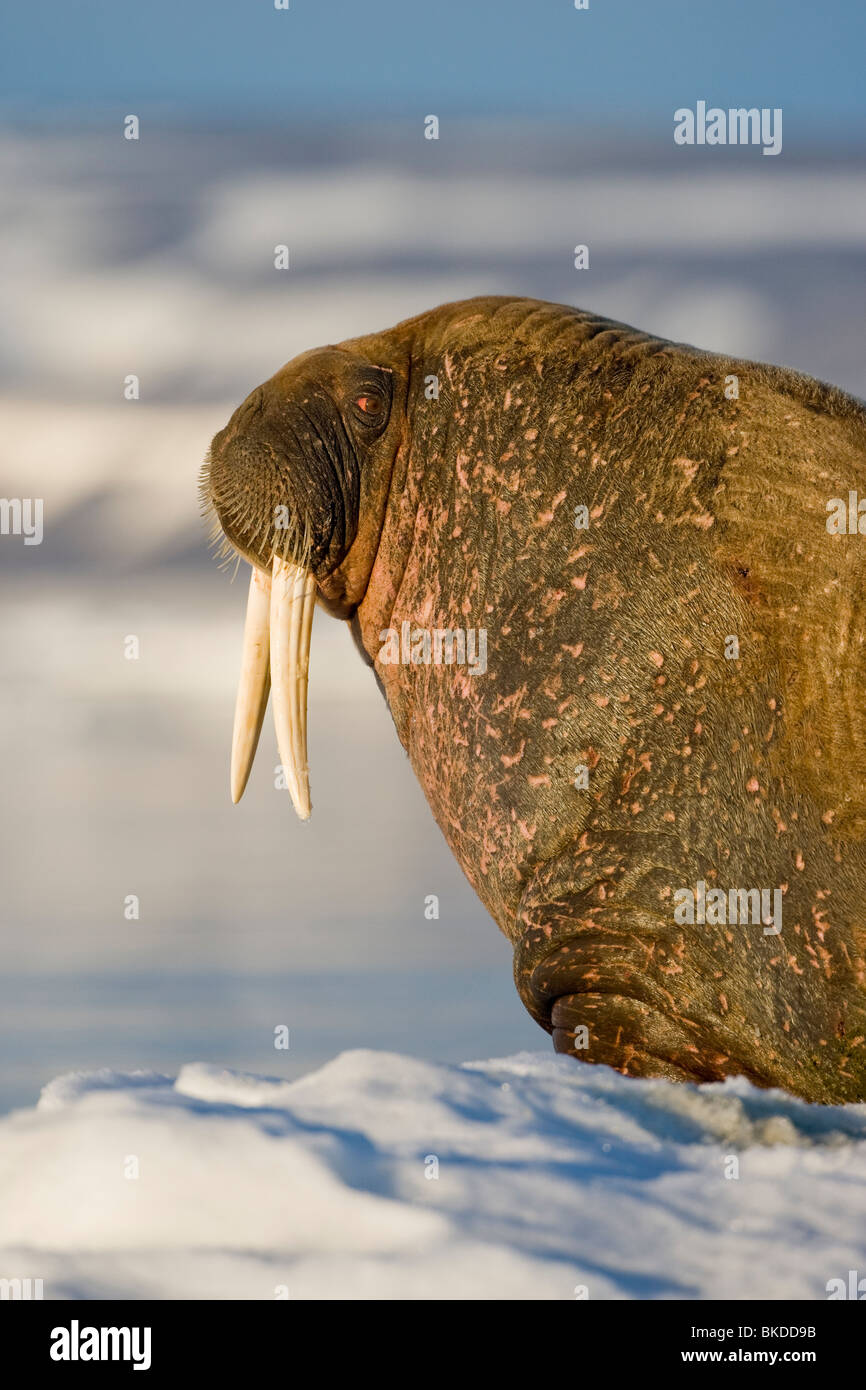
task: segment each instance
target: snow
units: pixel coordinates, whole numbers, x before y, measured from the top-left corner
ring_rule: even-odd
[[[379,1051],[355,1050],[292,1082],[188,1063],[174,1080],[158,1073],[101,1071],[66,1075],[45,1086],[37,1107],[14,1112],[0,1121],[0,1276],[43,1278],[46,1298],[449,1299],[826,1298],[826,1282],[863,1266],[862,1235],[866,1213],[866,1106],[818,1107],[735,1080],[701,1087],[632,1079],[541,1052],[452,1066]]]

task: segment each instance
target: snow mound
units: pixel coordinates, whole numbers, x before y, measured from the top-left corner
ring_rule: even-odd
[[[826,1282],[864,1264],[857,1233],[866,1229],[866,1106],[818,1107],[735,1080],[704,1087],[638,1080],[542,1053],[448,1066],[383,1052],[351,1051],[292,1083],[190,1063],[175,1080],[155,1073],[79,1072],[50,1082],[35,1109],[15,1112],[0,1122],[0,1277],[43,1278],[45,1297],[513,1299],[635,1298],[826,1298]]]

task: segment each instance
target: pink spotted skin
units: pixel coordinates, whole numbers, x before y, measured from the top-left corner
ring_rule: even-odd
[[[828,503],[866,489],[866,408],[852,397],[797,373],[673,344],[566,306],[496,296],[446,305],[389,330],[338,345],[337,352],[377,364],[394,388],[388,427],[361,467],[357,531],[338,563],[317,573],[321,598],[352,625],[388,700],[396,729],[445,838],[477,894],[514,947],[516,986],[526,1007],[561,1051],[635,1075],[714,1081],[735,1073],[822,1103],[866,1100],[864,626],[866,536],[828,531]],[[486,632],[486,670],[455,662],[385,661],[383,633],[412,629]],[[706,889],[780,893],[781,921],[683,921],[675,906],[701,882]],[[290,363],[272,390],[292,391]]]

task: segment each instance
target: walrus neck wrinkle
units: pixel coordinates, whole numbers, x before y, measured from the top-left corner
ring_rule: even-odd
[[[422,504],[425,483],[424,450],[415,446],[414,412],[407,399],[404,428],[388,481],[376,551],[364,595],[357,608],[365,647],[374,660],[379,644],[379,633],[392,627],[423,531]],[[412,398],[412,385],[410,381],[408,397]]]

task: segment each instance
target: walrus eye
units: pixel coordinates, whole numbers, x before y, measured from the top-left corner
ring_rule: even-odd
[[[373,420],[378,419],[384,410],[385,404],[384,398],[380,393],[373,391],[368,391],[356,399],[355,403],[358,409]]]
[[[388,422],[391,410],[393,375],[391,369],[364,364],[349,380],[345,399],[348,405],[347,415],[350,421],[363,432],[361,438],[362,442],[374,439],[384,430]]]

